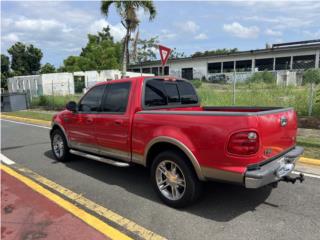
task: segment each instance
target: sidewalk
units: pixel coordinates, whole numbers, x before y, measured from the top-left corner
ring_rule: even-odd
[[[36,192],[12,176],[1,170],[1,181],[2,185],[1,194],[1,239],[11,240],[12,239],[75,239],[108,239],[108,238],[79,219],[42,195]]]

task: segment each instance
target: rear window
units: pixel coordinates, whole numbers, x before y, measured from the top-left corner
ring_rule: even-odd
[[[144,105],[148,107],[165,106],[175,105],[197,104],[198,100],[197,95],[191,83],[182,80],[170,81],[165,81],[162,79],[154,79],[150,80],[147,80],[146,83],[144,99]]]

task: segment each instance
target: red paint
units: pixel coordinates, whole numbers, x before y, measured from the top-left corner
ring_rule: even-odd
[[[218,116],[190,115],[150,114],[136,114],[143,109],[141,105],[143,84],[145,77],[138,77],[100,83],[98,84],[109,84],[128,81],[132,82],[131,92],[126,113],[121,115],[103,114],[82,114],[72,113],[66,110],[54,117],[54,121],[58,123],[64,127],[69,137],[74,137],[73,132],[78,133],[78,139],[71,139],[99,147],[105,147],[141,155],[145,154],[146,147],[150,141],[157,137],[162,136],[173,138],[181,142],[191,150],[201,166],[240,173],[244,173],[248,165],[260,162],[281,153],[286,150],[295,145],[295,139],[297,131],[297,123],[296,114],[293,110],[289,110],[257,116],[227,116],[222,114]],[[248,132],[252,131],[257,133],[258,137],[255,144],[251,146],[252,151],[247,154],[242,154],[236,151],[228,151],[228,144],[232,135],[241,132]],[[224,112],[251,112],[260,111],[264,109],[238,108],[221,108],[208,110],[200,106],[193,107],[158,109],[162,111],[188,111],[196,113],[205,111]],[[63,116],[77,119],[72,129],[63,121]],[[284,127],[280,127],[280,118],[284,116],[288,119],[288,124]],[[89,117],[93,119],[93,124],[88,128],[83,120]],[[115,121],[122,121],[120,126],[114,125]],[[169,82],[174,80],[167,79]]]
[[[9,240],[14,239],[46,239],[50,240],[65,239],[106,239],[106,237],[88,225],[42,195],[34,191],[30,188],[10,175],[3,171],[1,171],[1,181],[2,185],[1,192],[1,239]]]

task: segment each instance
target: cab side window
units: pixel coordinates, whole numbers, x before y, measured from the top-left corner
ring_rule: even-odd
[[[110,84],[107,86],[106,93],[103,99],[102,103],[102,107],[101,111],[103,112],[118,113],[122,113],[126,112],[130,90],[131,84],[130,82],[124,82],[120,83],[114,83]]]
[[[79,111],[82,112],[90,113],[91,112],[98,112],[100,109],[101,102],[103,95],[105,87],[105,85],[99,85],[95,87],[94,87],[91,89],[89,91],[81,100],[81,101],[79,104]]]

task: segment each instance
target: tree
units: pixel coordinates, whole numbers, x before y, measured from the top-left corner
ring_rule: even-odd
[[[9,57],[3,54],[1,54],[1,88],[7,89],[7,79],[10,75],[10,61]]]
[[[320,69],[309,69],[305,71],[303,75],[303,84],[311,83],[320,84]]]
[[[137,11],[141,8],[147,13],[149,13],[149,21],[153,20],[156,15],[156,10],[154,5],[151,0],[143,1],[117,1],[103,0],[101,3],[101,12],[108,18],[109,11],[111,6],[114,5],[122,20],[121,22],[126,30],[125,36],[123,40],[122,59],[122,75],[124,76],[126,72],[127,66],[129,59],[129,42],[131,37],[131,33],[135,31],[139,24],[139,20],[137,15]]]
[[[11,56],[11,68],[14,72],[14,75],[29,75],[34,74],[39,70],[41,66],[40,62],[42,58],[43,55],[41,50],[35,47],[31,44],[32,45],[26,45],[20,42],[17,42],[8,49],[8,52]]]
[[[64,71],[72,72],[76,71],[99,70],[112,69],[116,69],[120,68],[121,48],[121,43],[114,42],[113,38],[110,33],[110,29],[109,27],[103,28],[102,32],[98,32],[96,35],[88,34],[88,41],[87,45],[83,48],[79,56],[69,56],[64,62],[63,66],[58,69],[57,72]]]
[[[183,58],[187,57],[184,52],[179,52],[175,49],[177,48],[173,48],[169,57],[169,59],[174,59]]]
[[[156,51],[157,53],[159,43],[158,38],[158,36],[147,39],[140,39],[138,38],[134,40],[134,44],[132,44],[131,57],[132,58],[131,62],[134,63],[138,63],[155,60],[157,56],[156,55]]]
[[[55,73],[56,71],[55,67],[51,64],[49,63],[44,64],[41,68],[40,71],[41,74],[50,73]]]

